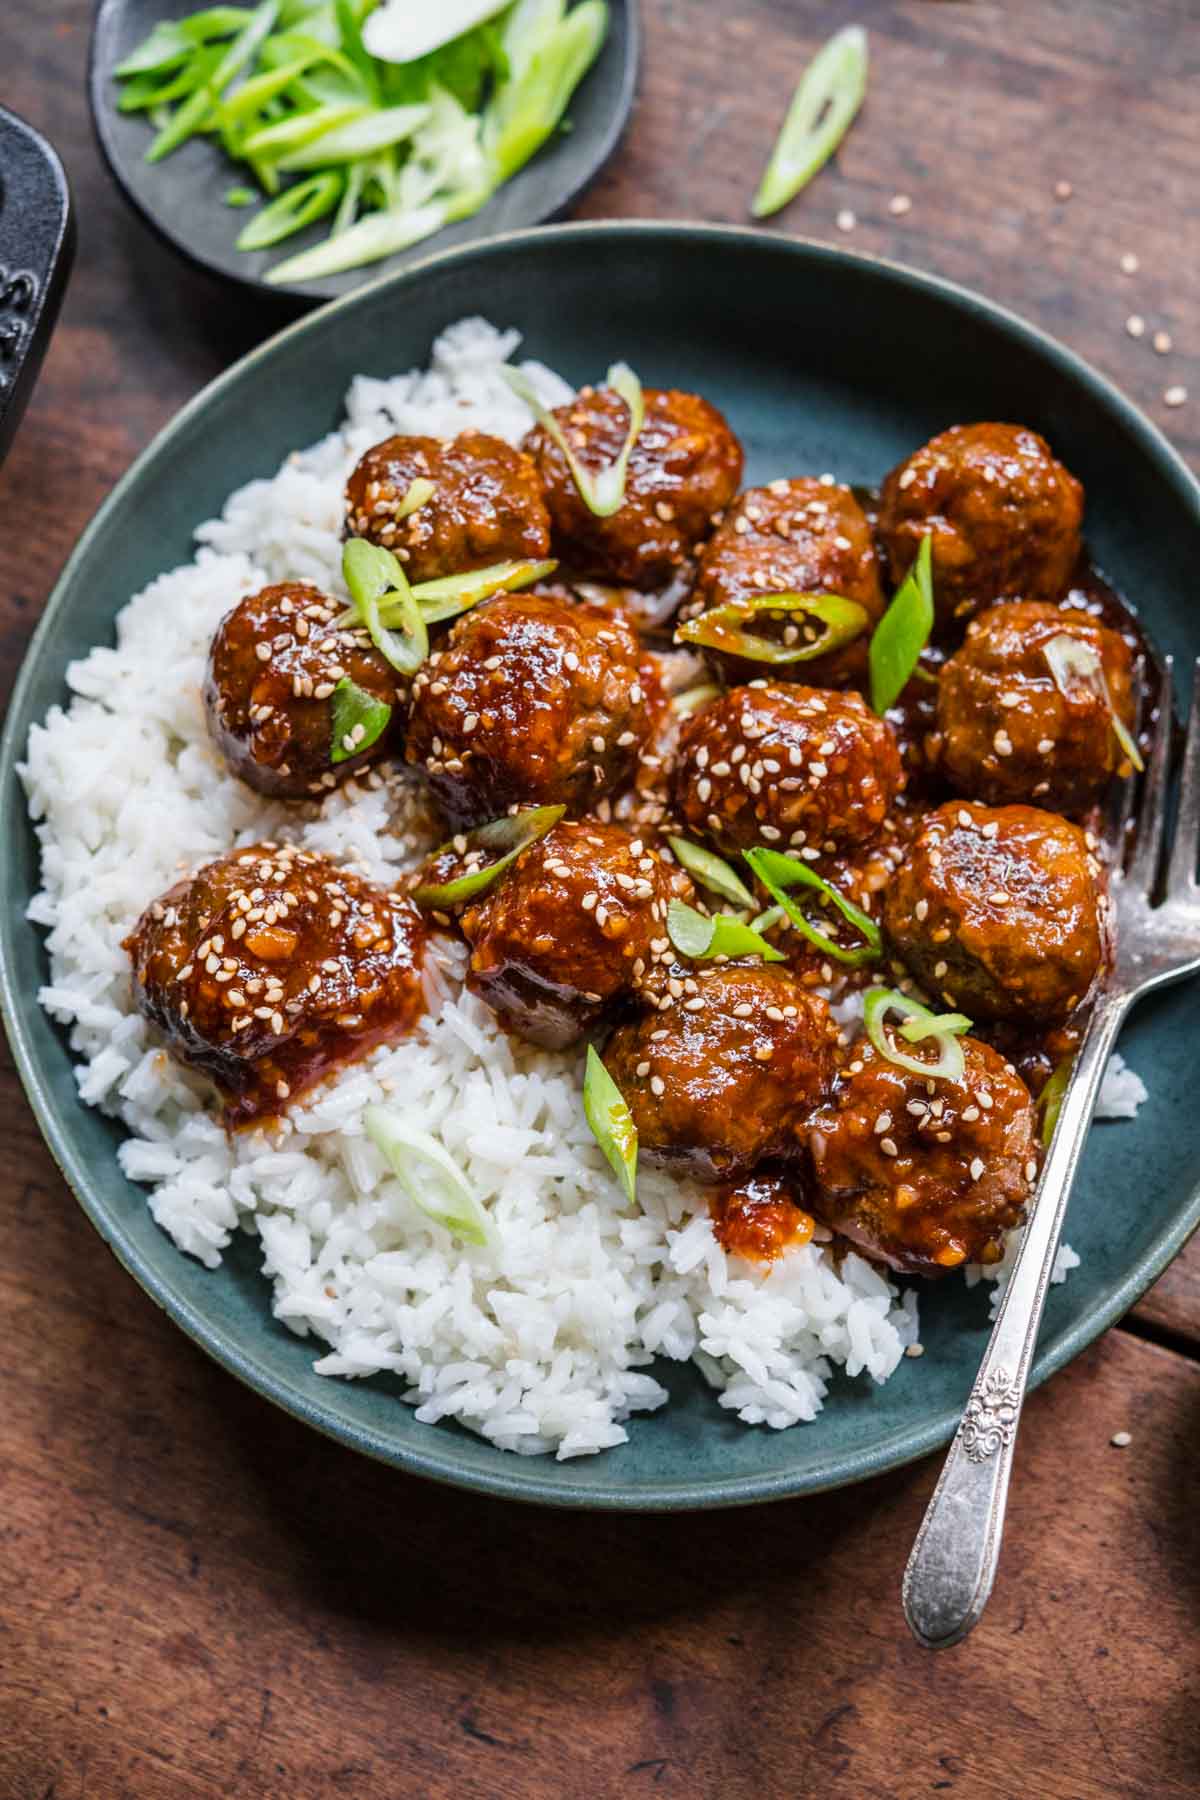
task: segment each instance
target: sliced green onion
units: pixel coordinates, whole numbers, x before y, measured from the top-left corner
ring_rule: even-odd
[[[1074,1065],[1074,1057],[1069,1055],[1060,1060],[1043,1087],[1038,1099],[1038,1109],[1041,1114],[1041,1142],[1043,1149],[1049,1149],[1057,1124]]]
[[[224,197],[226,206],[241,208],[255,204],[258,198],[256,191],[246,186],[234,185],[227,190]]]
[[[763,218],[785,205],[810,181],[839,146],[865,97],[868,72],[868,43],[866,31],[858,26],[847,26],[830,38],[805,70],[793,98],[752,205],[753,216]]]
[[[360,618],[374,644],[395,670],[407,675],[414,674],[428,654],[429,645],[426,625],[403,570],[397,559],[388,550],[362,539],[350,539],[343,548],[342,573]],[[387,601],[391,628],[383,626],[380,618],[381,602]],[[396,636],[397,625],[402,635]]]
[[[955,1013],[936,1015],[923,1008],[920,1013],[910,1018],[899,1027],[900,1035],[910,1042],[919,1042],[928,1037],[942,1034],[961,1035],[970,1030],[972,1022],[966,1015]]]
[[[369,213],[334,237],[297,254],[269,270],[264,278],[273,284],[313,281],[385,258],[407,248],[440,230],[449,220],[448,208],[440,201],[407,211]]]
[[[721,605],[681,624],[676,632],[676,642],[698,645],[764,663],[783,665],[814,660],[861,636],[869,624],[869,614],[863,605],[840,596],[788,593],[748,597]],[[808,641],[789,644],[746,630],[746,623],[756,617],[800,613],[820,621],[824,631]]]
[[[608,9],[602,0],[585,0],[555,21],[544,12],[541,22],[535,25],[528,8],[524,9],[529,25],[514,19],[516,30],[505,47],[509,52],[509,79],[501,84],[485,112],[482,131],[483,145],[497,184],[506,181],[536,153],[560,122],[573,93],[601,50],[608,26]]]
[[[711,683],[700,683],[673,696],[670,701],[670,709],[673,715],[679,718],[689,717],[718,697],[720,693],[719,687]]]
[[[278,159],[277,166],[281,172],[300,171],[358,159],[407,140],[427,117],[429,109],[422,105],[381,109],[345,123],[321,134],[319,138],[295,149]]]
[[[445,1147],[430,1134],[401,1120],[396,1114],[379,1106],[368,1106],[363,1113],[365,1134],[381,1153],[409,1199],[423,1214],[455,1235],[474,1245],[485,1247],[495,1238],[491,1220]]]
[[[182,61],[210,39],[230,36],[247,24],[251,17],[249,9],[237,7],[214,7],[193,14],[181,21],[160,21],[149,34],[114,70],[114,76],[122,79],[141,73],[160,71]]]
[[[965,1072],[965,1060],[959,1037],[971,1024],[960,1015],[936,1016],[919,1003],[896,990],[873,988],[867,993],[864,1003],[864,1024],[869,1039],[879,1055],[900,1068],[928,1079],[941,1079],[960,1082]],[[887,1031],[885,1021],[888,1012],[898,1012],[910,1023],[919,1023],[922,1027],[921,1036],[932,1038],[940,1052],[934,1062],[910,1055],[899,1047]],[[902,1026],[902,1035],[909,1035]]]
[[[329,104],[273,121],[249,134],[242,141],[241,154],[251,161],[264,160],[275,166],[284,155],[323,136],[344,124],[368,115],[369,107],[360,101]]]
[[[702,846],[696,845],[681,837],[670,835],[667,841],[678,863],[702,885],[738,906],[753,910],[755,903],[753,894],[727,862]]]
[[[1108,712],[1113,732],[1122,751],[1136,772],[1144,772],[1144,763],[1134,739],[1117,713],[1100,656],[1092,646],[1064,632],[1049,639],[1042,648],[1059,691],[1069,702],[1071,678],[1076,678],[1095,696],[1101,700]]]
[[[672,944],[683,955],[693,960],[706,960],[721,956],[731,958],[755,955],[766,961],[785,961],[785,957],[756,931],[741,920],[725,915],[707,916],[678,899],[671,899],[667,912],[667,931]]]
[[[402,520],[412,515],[426,505],[436,491],[436,484],[430,479],[423,477],[416,477],[410,483],[403,498],[392,517],[397,520]]]
[[[638,1132],[628,1105],[594,1047],[589,1043],[583,1094],[585,1116],[596,1140],[608,1161],[630,1204],[635,1203],[638,1147]]]
[[[849,967],[858,967],[879,960],[882,954],[882,935],[873,920],[829,882],[815,873],[806,863],[764,847],[758,847],[743,853],[746,861],[776,903],[780,906],[795,929],[824,954]],[[847,949],[821,931],[791,898],[787,890],[796,886],[805,886],[822,894],[866,940],[860,948]]]
[[[620,363],[610,366],[604,384],[617,392],[628,408],[630,418],[627,433],[617,458],[594,474],[587,470],[575,455],[558,420],[541,402],[531,381],[522,371],[506,365],[499,370],[512,390],[530,410],[563,455],[581,499],[594,516],[606,518],[616,513],[624,502],[629,457],[644,422],[644,399],[639,379],[628,365]]]
[[[913,564],[872,636],[869,649],[869,671],[872,708],[881,716],[893,705],[912,676],[932,631],[934,616],[932,576],[932,536],[925,534]]]
[[[118,102],[118,110],[125,113],[147,109],[153,117],[156,109],[167,108],[170,102],[188,96],[205,84],[218,65],[222,53],[219,45],[211,49],[193,52],[188,62],[165,80],[158,74],[136,76],[126,84]]]
[[[462,575],[439,578],[413,587],[413,591],[427,624],[437,623],[460,614],[498,593],[519,590],[547,577],[559,566],[555,560],[547,559],[542,561],[526,560],[495,565]]]
[[[497,819],[476,829],[459,840],[453,840],[433,854],[435,858],[453,851],[462,858],[476,851],[503,852],[497,859],[447,883],[427,883],[417,887],[412,896],[417,905],[442,911],[463,903],[486,890],[521,853],[547,834],[561,819],[566,809],[563,804],[529,809]]]
[[[413,62],[443,47],[504,9],[510,0],[442,0],[438,6],[413,4],[413,0],[385,0],[368,15],[361,35],[367,52],[384,62],[403,65]]]
[[[343,183],[340,173],[326,172],[311,177],[287,189],[249,221],[236,240],[236,248],[243,250],[263,250],[306,227],[333,209],[341,194]]]
[[[336,684],[331,701],[331,763],[336,764],[361,754],[376,743],[388,726],[393,710],[390,704],[376,698],[344,675]]]
[[[274,27],[278,12],[278,0],[266,0],[249,15],[246,23],[225,52],[204,85],[183,102],[153,141],[146,155],[147,162],[156,162],[169,154],[200,129],[207,115],[239,72],[257,53],[263,41]]]

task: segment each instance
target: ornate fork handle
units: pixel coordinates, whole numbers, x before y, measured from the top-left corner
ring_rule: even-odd
[[[1015,1265],[969,1400],[913,1548],[904,1576],[902,1595],[905,1615],[916,1638],[930,1648],[950,1647],[968,1633],[986,1606],[997,1569],[1017,1428],[1064,1216],[1106,1063],[1130,1003],[1128,994],[1101,995],[1080,1048]]]

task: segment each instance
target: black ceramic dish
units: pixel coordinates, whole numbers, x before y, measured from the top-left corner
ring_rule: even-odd
[[[576,91],[568,110],[570,131],[557,133],[479,213],[382,262],[308,283],[276,286],[264,280],[268,268],[327,235],[327,219],[263,252],[239,252],[234,243],[250,214],[224,204],[230,186],[245,184],[245,171],[232,164],[215,141],[197,136],[157,165],[145,162],[145,154],[153,135],[143,114],[120,114],[114,69],[162,18],[181,17],[196,9],[197,0],[100,0],[92,38],[89,83],[93,121],[107,165],[133,209],[175,250],[190,261],[260,292],[293,295],[311,304],[345,295],[366,282],[424,259],[431,253],[544,222],[561,215],[584,191],[614,151],[632,111],[640,52],[638,0],[608,0],[611,24],[599,57]]]
[[[33,388],[60,305],[74,251],[75,227],[66,178],[57,154],[40,134],[0,106],[0,462],[4,457]]]

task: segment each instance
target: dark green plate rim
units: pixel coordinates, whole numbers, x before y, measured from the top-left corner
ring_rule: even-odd
[[[513,1500],[570,1508],[634,1511],[677,1510],[742,1505],[834,1489],[911,1463],[950,1440],[959,1420],[953,1408],[934,1413],[922,1427],[897,1430],[856,1454],[839,1453],[803,1472],[643,1484],[633,1494],[618,1483],[577,1488],[538,1476],[537,1459],[513,1457],[514,1470],[463,1469],[456,1461],[453,1439],[430,1427],[427,1449],[397,1443],[331,1415],[258,1361],[252,1348],[226,1337],[155,1274],[93,1192],[89,1170],[77,1154],[43,1077],[19,1007],[16,980],[23,912],[0,911],[0,1008],[21,1082],[55,1161],[97,1231],[132,1277],[190,1338],[245,1384],[332,1439],[407,1472]],[[768,239],[807,268],[848,263],[887,273],[894,282],[941,298],[990,321],[1084,387],[1116,414],[1200,521],[1200,485],[1165,437],[1116,387],[1068,348],[1011,312],[955,284],[890,262],[808,240],[736,227],[650,220],[571,224],[513,233],[436,254],[317,310],[259,346],[196,395],[154,439],[114,488],[82,535],[48,601],[11,696],[0,746],[0,857],[28,824],[16,768],[25,744],[17,739],[35,666],[51,644],[69,585],[86,563],[100,526],[144,466],[167,450],[184,425],[217,395],[236,385],[281,342],[325,326],[328,316],[355,307],[382,288],[409,289],[439,268],[535,246],[551,254],[556,243],[636,237],[706,243],[725,254]],[[1035,1386],[1064,1366],[1128,1310],[1187,1242],[1200,1223],[1200,1170],[1191,1198],[1102,1303],[1093,1306],[1062,1334],[1054,1349],[1035,1358],[1031,1380]]]

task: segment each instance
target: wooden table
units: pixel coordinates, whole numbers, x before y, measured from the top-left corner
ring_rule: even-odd
[[[0,1408],[0,1800],[533,1796],[912,1797],[935,1792],[1000,1800],[1194,1795],[1199,1789],[1200,1244],[1184,1256],[1128,1319],[1030,1401],[1018,1459],[1015,1502],[999,1587],[986,1620],[966,1646],[934,1658],[910,1642],[898,1611],[898,1577],[935,1473],[933,1461],[839,1495],[748,1514],[626,1519],[533,1512],[410,1481],[326,1443],[241,1389],[172,1329],[103,1251],[50,1163],[8,1063],[0,1076],[3,1380]],[[1124,386],[1195,460],[1200,454],[1200,140],[1195,95],[1200,46],[1195,0],[857,1],[874,47],[871,98],[840,159],[782,219],[783,228],[839,242],[838,212],[856,215],[850,242],[975,284],[1060,334]],[[0,660],[6,693],[40,606],[78,532],[126,465],[185,398],[279,321],[172,260],[125,211],[100,165],[86,120],[86,0],[0,10],[0,96],[57,140],[74,183],[82,241],[71,293],[35,400],[0,480]],[[812,0],[649,0],[641,103],[626,142],[580,212],[738,219],[803,59],[847,14]],[[1179,381],[1194,398],[1172,412],[1161,395]],[[1177,345],[1164,357],[1149,340],[1161,328]],[[1136,311],[1148,324],[1136,342],[1123,324]]]

